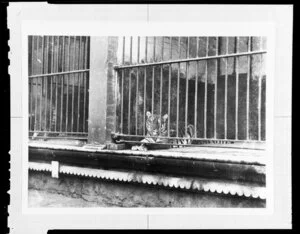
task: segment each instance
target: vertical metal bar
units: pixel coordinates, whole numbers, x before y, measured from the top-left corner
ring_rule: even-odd
[[[156,61],[156,37],[153,37],[153,61]]]
[[[39,118],[37,118],[38,112],[37,114],[38,110],[38,82],[40,78],[36,78],[35,81],[36,79],[35,86],[36,84],[36,89],[35,106],[35,128],[34,126],[35,131],[38,130],[38,123],[37,119]],[[36,57],[36,65],[37,65],[35,69],[36,69],[36,73],[39,73],[39,65],[38,61],[39,49],[39,36],[36,36],[37,40]]]
[[[58,105],[58,76],[55,76],[56,84],[56,94],[55,109],[55,131],[57,131],[57,121],[58,113],[57,115]],[[55,72],[58,72],[58,61],[59,45],[59,37],[57,37],[57,47],[55,51],[56,51],[56,59]]]
[[[138,99],[139,95],[138,97],[139,93],[139,67],[137,67],[137,73],[136,80],[137,78],[136,87],[136,104],[135,119],[135,124],[136,134],[135,132],[136,136],[138,133],[137,128],[138,130],[138,120],[137,122],[138,116],[138,103],[139,97]]]
[[[34,53],[35,57],[34,58],[34,65],[33,69],[34,67],[33,71],[34,69],[34,74],[38,74],[39,71],[38,66],[38,46],[39,40],[38,36],[34,36],[36,39],[36,53]]]
[[[139,93],[139,67],[137,67],[137,81],[136,96],[136,136],[138,132],[137,133],[138,126],[137,121],[138,123],[138,105],[139,95],[138,97]],[[138,45],[137,58],[137,63],[139,63],[140,59],[140,37],[138,37],[138,43],[137,41]]]
[[[178,37],[178,59],[180,59],[181,43],[181,37]]]
[[[160,74],[160,114],[162,117],[162,93],[163,79],[163,65],[161,65]]]
[[[194,120],[195,138],[197,138],[197,112],[198,108],[197,103],[198,105],[197,101],[198,93],[198,60],[196,63],[196,70],[195,85],[195,102],[194,100],[195,104],[194,115]],[[197,55],[198,53],[198,47],[197,49]],[[198,42],[198,41],[197,39],[197,44]],[[196,38],[198,39],[198,37]]]
[[[41,132],[42,128],[42,102],[43,96],[42,98],[43,92],[44,82],[44,78],[41,78],[41,84],[40,101],[40,124],[39,129]],[[44,54],[44,38],[42,35],[42,42],[41,55],[41,59],[40,74],[44,73],[43,72],[43,70],[44,58],[43,60]]]
[[[260,57],[260,70],[258,78],[258,141],[261,141],[261,90],[262,74],[263,58],[263,54],[261,54]],[[263,37],[260,37],[260,50],[262,50]]]
[[[145,127],[146,121],[145,117],[146,115],[146,88],[147,84],[146,75],[146,67],[144,67],[144,101],[143,105],[144,103],[143,110],[143,135],[146,135]]]
[[[172,57],[172,39],[174,38],[170,37],[170,58],[169,58],[171,61]]]
[[[188,109],[189,111],[188,104],[188,96],[189,80],[189,62],[187,62],[186,65],[186,95],[184,96],[186,96],[185,100],[186,98],[185,109],[185,136],[187,136],[187,130],[188,114]],[[190,37],[187,37],[187,46],[186,57],[188,58],[190,57],[189,53],[190,41]]]
[[[88,73],[84,73],[83,75],[84,95],[83,110],[83,131],[87,132],[86,131],[86,119],[85,121],[86,115],[86,89],[88,89],[87,84],[88,79],[87,74]],[[85,70],[88,66],[87,67],[88,46],[88,37],[85,37],[84,54],[85,54],[83,67],[84,67]]]
[[[170,137],[170,118],[171,120],[170,115],[170,105],[171,99],[170,101],[171,97],[171,78],[172,68],[172,64],[169,64],[169,75],[168,90],[168,137]]]
[[[132,86],[131,82],[132,76],[132,71],[128,70],[130,71],[129,76],[129,92],[128,109],[128,134],[131,134],[131,130],[130,132],[131,126],[131,121],[130,123],[131,117],[131,92]],[[130,37],[130,64],[132,64],[132,37]]]
[[[31,36],[31,46],[32,44],[31,49],[31,71],[30,75],[35,75],[34,70],[34,36]]]
[[[225,92],[224,96],[225,94],[224,101],[225,102],[224,109],[225,109],[224,112],[224,138],[227,139],[227,93],[228,89],[227,91],[228,75],[228,58],[226,58],[225,61]],[[228,37],[226,37],[226,54],[228,54]]]
[[[146,37],[145,40],[145,60],[146,64],[148,61],[147,57],[148,47],[148,37]]]
[[[120,130],[119,125],[119,121],[120,119],[118,113],[120,102],[120,94],[119,96],[120,88],[120,72],[118,71],[113,71],[114,75],[114,83],[115,91],[114,89],[115,105],[115,112],[114,119],[115,125],[113,133],[114,132],[119,132]]]
[[[123,48],[122,53],[122,64],[126,63],[125,62],[125,35],[123,38],[123,46],[122,50]]]
[[[30,129],[31,131],[33,126],[32,119],[32,112],[33,106],[32,108],[33,103],[32,99],[33,95],[33,89],[32,85],[33,81],[32,79],[29,79],[29,86],[30,90],[29,97],[29,123]],[[34,46],[33,48],[34,44],[34,36],[31,36],[31,67],[29,69],[29,75],[32,75],[33,73],[33,60]],[[29,36],[28,39],[29,41]]]
[[[189,58],[190,56],[189,52],[190,42],[190,37],[187,37],[187,46],[186,57]]]
[[[155,72],[155,66],[152,66],[152,94],[151,99],[152,103],[151,106],[152,110],[152,114],[154,114],[154,89],[155,85],[154,87]]]
[[[208,73],[208,60],[204,61],[206,62],[205,67],[205,84],[204,101],[204,138],[207,138],[207,89]],[[206,36],[206,57],[208,56],[209,40],[208,36],[207,38]]]
[[[121,90],[122,94],[121,103],[121,133],[123,133],[123,113],[124,107],[123,109],[124,103],[124,69],[122,69],[121,80],[122,78],[122,83]],[[125,58],[125,35],[123,38],[123,45],[122,64],[124,64]]]
[[[171,82],[172,68],[172,64],[169,64],[169,74],[168,91],[168,137],[170,137],[170,123],[171,119],[170,114],[170,110],[171,94]],[[172,57],[172,37],[170,37],[170,60]]]
[[[32,109],[31,102],[32,89],[31,86],[31,80],[29,77],[28,82],[29,80],[28,84],[29,94],[28,100],[29,102],[29,106],[28,111],[29,109],[29,116],[28,114],[29,120],[29,130],[31,130],[31,107]],[[32,38],[30,36],[26,37],[28,38],[28,54],[29,58],[28,59],[28,64],[31,59],[32,61],[32,52],[30,54],[30,51],[32,51]],[[32,72],[32,64],[30,68],[30,66],[28,66],[28,76],[30,76]],[[30,42],[31,40],[31,44]]]
[[[72,107],[71,116],[72,114],[71,123],[71,132],[74,132],[74,94],[75,78],[75,74],[73,74],[72,77]],[[74,50],[72,55],[73,59],[73,63],[72,67],[74,71],[75,69],[75,62],[76,46],[76,36],[74,36]]]
[[[161,55],[161,61],[163,61],[163,57],[164,47],[164,37],[162,37],[162,43],[161,50],[162,48]]]
[[[131,35],[130,40],[130,64],[132,64],[132,48],[133,38]]]
[[[77,76],[78,80],[78,86],[77,90],[78,98],[77,102],[78,106],[77,111],[77,132],[79,132],[79,128],[80,112],[80,103],[81,87],[81,74],[80,72]],[[82,63],[81,55],[82,57],[81,52],[81,41],[82,39],[80,35],[79,37],[79,47],[78,45],[79,51],[78,66],[78,70],[82,69],[81,68],[81,61]]]
[[[235,138],[237,141],[238,137],[238,102],[239,86],[239,57],[237,57],[235,58],[236,62],[236,86],[235,103]],[[239,53],[239,37],[236,37],[236,53]]]
[[[154,114],[154,99],[155,83],[155,66],[152,66],[152,114]],[[153,61],[155,61],[155,53],[156,55],[155,51],[156,41],[156,37],[153,37]]]
[[[63,96],[64,92],[64,75],[62,75],[61,78],[61,103],[60,120],[60,132],[62,132],[62,128],[63,114],[62,109],[63,111],[63,100],[64,94]],[[62,40],[62,53],[61,60],[62,72],[64,72],[64,67],[65,63],[64,56],[64,41],[65,37],[63,35]]]
[[[138,49],[137,54],[137,63],[141,62],[140,61],[140,38],[138,35],[138,47],[137,51]]]
[[[47,108],[48,104],[47,106],[48,100],[48,77],[43,78],[45,79],[45,109],[44,107],[45,111],[45,126],[44,130],[46,131],[47,129]],[[49,48],[49,37],[47,36],[45,36],[46,42],[46,47],[47,45],[45,53],[46,54],[45,61],[44,73],[48,73],[48,64]]]
[[[246,140],[250,139],[249,138],[249,95],[250,83],[251,61],[251,55],[248,55],[248,62],[247,79],[247,83],[246,100]],[[248,40],[248,52],[250,52],[251,48],[251,37],[249,37]]]
[[[121,86],[122,84],[121,89],[122,96],[121,101],[121,133],[123,133],[123,118],[124,106],[123,108],[124,104],[124,69],[122,69],[121,77],[122,81]]]
[[[180,63],[178,63],[178,67],[177,80],[177,102],[176,117],[176,137],[180,136],[179,135],[178,133],[179,125],[179,93],[180,77]]]
[[[188,113],[188,89],[189,77],[188,79],[189,73],[189,62],[187,62],[186,65],[186,86],[185,101],[186,101],[185,104],[185,136],[187,136],[187,129]]]
[[[40,36],[36,36],[37,40],[36,38],[37,41],[36,44],[36,55],[37,65],[36,70],[37,68],[37,74],[42,74],[40,73],[41,69],[41,65],[39,60],[40,54]]]
[[[147,73],[146,75],[147,71],[145,66],[144,73],[144,105],[143,122],[143,134],[146,135],[146,131],[145,127],[146,123],[146,95],[147,77]],[[145,62],[147,62],[147,54],[148,50],[147,52],[148,41],[148,37],[146,37],[145,40]]]
[[[219,76],[218,71],[218,59],[216,59],[216,79],[215,84],[214,107],[214,137],[216,140],[217,136],[217,102],[218,94],[217,96],[218,90],[218,74]],[[220,38],[216,37],[216,53],[217,57],[219,53],[219,39]]]
[[[79,127],[80,111],[80,97],[81,81],[81,77],[82,73],[77,73],[77,119],[76,132],[79,132]],[[82,40],[81,36],[79,36],[78,53],[78,62],[77,67],[76,69],[80,70],[81,68],[81,38]]]
[[[129,70],[129,91],[128,98],[129,96],[128,105],[128,134],[132,134],[130,133],[131,125],[130,121],[131,109],[131,87],[132,89],[131,85],[132,71]]]
[[[49,121],[50,127],[49,125],[49,130],[52,131],[52,104],[53,106],[52,102],[53,84],[53,76],[50,76],[50,108],[49,106],[50,110],[50,116]],[[51,60],[50,73],[53,73],[54,59],[54,48],[53,50],[54,44],[54,36],[52,36],[51,53]]]
[[[176,137],[180,136],[179,135],[179,130],[178,132],[179,128],[179,94],[180,78],[180,63],[178,63],[177,81],[177,101],[176,118]],[[180,56],[180,36],[178,39],[178,46],[179,58]]]
[[[199,48],[199,37],[196,37],[196,58],[198,58]]]
[[[33,129],[35,132],[36,128],[36,113],[35,115],[36,109],[36,105],[34,105],[35,102],[34,91],[36,92],[34,79],[32,79],[32,92],[33,90],[32,99],[33,99],[32,106],[33,118],[34,124],[31,125],[33,125]],[[35,36],[32,36],[32,74],[36,74],[35,63]]]
[[[67,93],[66,108],[66,132],[68,132],[68,115],[69,115],[68,111],[69,107],[68,108],[69,100],[69,88],[70,74],[66,76],[67,80]],[[70,71],[70,58],[71,58],[70,54],[71,40],[71,36],[69,36],[68,45],[68,66],[67,70]]]
[[[196,139],[197,137],[197,119],[198,105],[197,107],[198,101],[197,103],[198,95],[198,61],[196,61],[196,69],[195,86],[195,99],[194,103],[195,101],[194,118],[194,125],[195,132],[194,134]],[[198,57],[198,52],[199,48],[198,43],[199,45],[199,37],[196,37],[196,57]]]
[[[29,78],[29,130],[32,130],[32,122],[31,124],[32,120],[31,122],[32,108],[32,79]]]
[[[34,131],[35,131],[39,130],[37,128],[37,107],[38,91],[38,79],[40,78],[35,78],[35,85],[36,87],[35,92],[36,90],[35,97],[35,108],[34,123],[35,121],[34,127]]]

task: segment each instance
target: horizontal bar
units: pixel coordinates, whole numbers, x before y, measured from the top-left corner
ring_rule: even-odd
[[[211,145],[204,143],[202,144],[186,144],[182,146],[187,147],[204,147],[221,148],[225,148],[224,146],[212,144]],[[232,144],[228,144],[227,143],[226,148],[243,149],[259,150],[263,150],[263,149],[251,147],[241,146],[236,145]],[[167,145],[171,146],[176,145],[181,145],[179,144],[170,143],[156,142],[150,142],[145,144],[152,145]],[[140,141],[128,140],[123,141],[126,143],[141,143]],[[260,142],[250,141],[248,142],[251,143],[262,143]],[[208,141],[207,139],[206,141]]]
[[[113,133],[113,135],[123,137],[134,137],[147,138],[164,139],[185,139],[196,140],[213,141],[231,142],[237,142],[246,143],[250,142],[251,143],[262,143],[266,142],[264,140],[260,141],[256,140],[244,140],[228,139],[224,139],[206,138],[193,138],[177,137],[173,137],[157,136],[139,135],[122,134],[118,133]],[[196,145],[195,143],[194,145]]]
[[[87,72],[91,70],[89,69],[83,69],[81,70],[77,70],[62,72],[53,73],[43,74],[29,76],[29,78],[33,78],[46,77],[59,75],[70,74],[78,73]]]
[[[56,136],[52,137],[48,136],[44,137],[46,136],[38,136],[34,138],[37,139],[60,139],[75,140],[87,140],[88,136],[83,137],[69,136]]]
[[[68,132],[52,131],[29,131],[29,133],[47,133],[62,134],[73,134],[82,135],[86,135],[89,133],[83,132]]]
[[[114,69],[118,69],[131,68],[138,67],[151,66],[168,64],[177,63],[189,62],[196,61],[201,61],[206,60],[223,58],[236,57],[251,55],[267,53],[266,49],[262,51],[254,51],[241,53],[237,53],[221,55],[212,56],[200,57],[184,59],[171,60],[158,62],[146,63],[141,64],[123,65],[116,65],[115,64]]]

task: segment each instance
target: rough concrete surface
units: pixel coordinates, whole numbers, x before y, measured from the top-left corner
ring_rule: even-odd
[[[211,193],[206,193],[186,191],[182,191],[155,186],[149,186],[138,184],[127,183],[108,181],[93,178],[89,178],[67,175],[60,175],[59,179],[52,178],[50,173],[42,172],[37,172],[29,171],[29,189],[28,193],[29,207],[238,207],[265,207],[265,201],[258,199],[251,199],[231,196],[219,195]]]

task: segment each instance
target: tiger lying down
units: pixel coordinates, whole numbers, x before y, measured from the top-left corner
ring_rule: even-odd
[[[149,147],[146,143],[172,143],[174,148],[177,144],[180,148],[183,145],[191,144],[192,142],[191,138],[193,138],[195,129],[193,125],[189,124],[188,123],[186,131],[183,123],[179,124],[178,128],[178,136],[181,139],[173,139],[161,138],[160,136],[164,137],[168,137],[168,115],[166,114],[163,116],[157,115],[147,111],[146,116],[146,135],[147,137],[140,141],[143,143],[140,145],[132,146],[131,150],[143,151],[147,151]],[[170,137],[176,137],[176,131],[174,130],[174,126],[170,126]]]

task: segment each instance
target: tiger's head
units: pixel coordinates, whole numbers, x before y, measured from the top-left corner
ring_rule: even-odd
[[[146,119],[146,125],[147,135],[156,136],[157,136],[161,135],[161,131],[166,128],[167,118],[168,120],[168,115],[166,114],[162,117],[159,115],[152,114],[150,111],[147,111],[146,114],[147,118]]]

